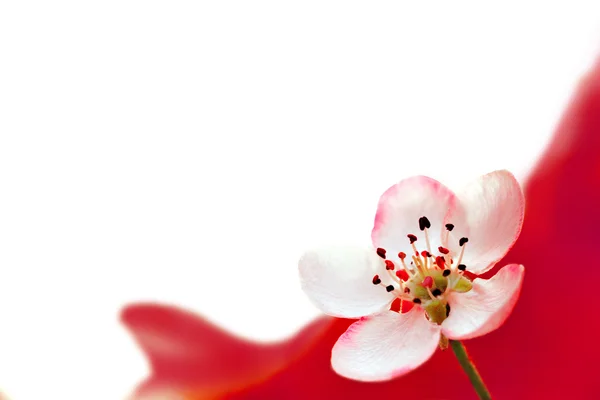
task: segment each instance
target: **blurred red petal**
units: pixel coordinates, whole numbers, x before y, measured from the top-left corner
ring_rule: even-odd
[[[147,356],[151,365],[152,376],[137,389],[136,396],[140,397],[155,393],[161,393],[173,390],[179,393],[202,393],[202,398],[211,398],[216,393],[233,390],[267,378],[296,358],[301,351],[323,335],[326,329],[332,323],[330,318],[322,318],[313,322],[292,339],[279,343],[260,345],[235,337],[192,313],[170,306],[151,304],[137,304],[126,307],[123,311],[121,317],[123,323],[130,331]]]

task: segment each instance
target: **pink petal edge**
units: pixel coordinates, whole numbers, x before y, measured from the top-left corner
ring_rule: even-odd
[[[420,235],[418,219],[424,215],[429,219],[432,225],[429,230],[433,248],[441,245],[441,235],[444,229],[443,223],[447,214],[454,209],[457,199],[453,192],[437,180],[424,176],[415,176],[403,180],[387,189],[380,198],[378,205],[371,236],[374,247],[382,247],[388,251],[392,260],[397,262],[396,256],[399,251],[412,252],[406,235],[410,233]]]
[[[497,170],[484,175],[468,185],[457,194],[459,203],[447,216],[444,223],[451,223],[455,225],[455,229],[450,233],[449,242],[444,244],[455,253],[459,252],[458,241],[461,237],[468,237],[469,240],[463,260],[469,271],[478,274],[482,274],[491,269],[498,261],[502,259],[513,246],[520,234],[524,218],[525,204],[524,194],[518,182],[512,173],[506,170]]]
[[[488,280],[478,278],[474,280],[472,289],[465,293],[452,292],[448,300],[451,309],[449,317],[442,324],[442,333],[450,339],[459,340],[468,339],[484,335],[500,327],[506,320],[515,306],[520,294],[524,276],[524,266],[516,264],[510,264],[501,269],[498,273]]]
[[[390,279],[386,272],[383,261],[376,253],[375,249],[369,247],[343,246],[338,245],[318,248],[307,252],[301,257],[298,264],[301,287],[313,304],[327,315],[343,318],[357,318],[379,312],[389,307],[396,296],[388,292],[382,287],[372,283],[374,275],[380,275],[382,280],[386,285],[390,283]]]
[[[382,381],[395,378],[414,370],[425,362],[434,354],[439,342],[441,327],[428,321],[425,317],[424,311],[420,307],[416,307],[404,314],[388,311],[363,318],[351,325],[348,329],[338,340],[333,348],[331,361],[333,369],[340,375],[352,379],[362,381]]]

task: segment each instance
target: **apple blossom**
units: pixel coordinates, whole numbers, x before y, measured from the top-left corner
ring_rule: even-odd
[[[472,277],[490,270],[510,249],[520,233],[524,214],[524,197],[518,182],[509,171],[496,171],[483,176],[456,194],[435,180],[421,176],[406,179],[391,187],[381,196],[372,233],[373,247],[336,246],[309,251],[300,258],[299,267],[302,288],[316,306],[328,315],[345,318],[362,318],[350,326],[333,347],[331,359],[332,366],[338,374],[355,380],[376,381],[392,379],[415,369],[430,358],[438,346],[446,347],[447,339],[456,340],[468,339],[486,334],[502,325],[514,307],[520,292],[524,271],[523,265],[509,264],[488,280]],[[409,304],[413,307],[408,312],[391,311],[390,306],[398,298],[401,302],[401,311]]]

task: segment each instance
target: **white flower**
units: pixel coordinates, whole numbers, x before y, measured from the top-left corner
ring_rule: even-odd
[[[298,263],[303,290],[325,314],[345,318],[363,318],[350,326],[334,346],[331,360],[334,370],[342,376],[362,381],[375,381],[391,379],[415,369],[431,357],[442,339],[460,340],[484,335],[501,326],[512,310],[518,298],[524,274],[524,266],[512,264],[505,267],[489,280],[468,278],[489,271],[510,249],[520,233],[524,211],[524,197],[518,182],[509,171],[497,171],[483,176],[456,195],[440,183],[430,178],[421,176],[406,179],[391,187],[381,196],[372,233],[373,248],[330,247],[307,252]],[[403,312],[391,311],[390,306],[395,299],[400,299]]]

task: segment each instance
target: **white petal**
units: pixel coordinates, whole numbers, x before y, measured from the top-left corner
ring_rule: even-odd
[[[515,264],[511,264],[503,268],[489,280],[475,279],[471,290],[465,293],[451,292],[447,302],[451,308],[450,315],[442,324],[443,332],[448,338],[458,340],[473,338],[484,335],[500,327],[509,316],[516,303],[519,296],[524,274],[524,266]]]
[[[454,212],[449,215],[446,222],[456,225],[446,246],[452,250],[454,257],[460,250],[458,243],[460,238],[464,237],[468,238],[463,259],[461,263],[466,265],[468,270],[476,274],[481,274],[488,270],[505,255],[512,246],[520,234],[524,213],[524,195],[518,182],[510,172],[503,170],[484,175],[457,194],[459,202]]]
[[[406,234],[413,234],[418,237],[417,248],[422,251],[426,249],[425,237],[419,228],[419,218],[424,216],[428,218],[431,224],[429,235],[431,242],[432,252],[437,254],[437,247],[441,245],[441,233],[445,231],[443,224],[447,213],[453,210],[456,202],[456,198],[453,192],[436,180],[423,176],[416,176],[404,180],[389,188],[380,198],[372,232],[372,239],[374,246],[383,248],[388,251],[388,258],[397,263],[397,252],[402,251],[409,255],[414,254]]]
[[[439,342],[441,327],[428,321],[425,317],[424,311],[418,306],[405,314],[388,311],[369,317],[364,318],[350,326],[346,332],[339,338],[332,351],[332,367],[338,374],[351,379],[365,381],[379,381],[388,380],[403,375],[417,368],[431,357],[435,351]]]
[[[346,246],[338,246],[319,249],[308,252],[300,259],[299,269],[302,288],[314,304],[325,313],[332,316],[347,318],[356,318],[378,312],[390,305],[394,298],[393,293],[388,293],[384,287],[372,283],[374,275],[379,274],[383,283],[390,284],[391,280],[386,273],[384,262],[376,253],[375,249]]]

